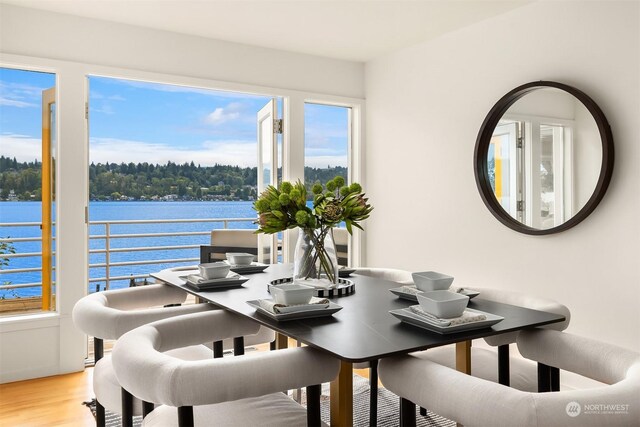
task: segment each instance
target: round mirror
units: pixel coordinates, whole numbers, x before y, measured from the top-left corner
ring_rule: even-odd
[[[609,125],[602,111],[592,99],[578,89],[556,82],[539,81],[522,85],[509,92],[496,103],[485,119],[478,135],[474,156],[474,169],[477,186],[485,204],[497,219],[507,226],[522,233],[538,235],[560,232],[576,225],[592,212],[603,197],[611,178],[614,158],[613,140]]]

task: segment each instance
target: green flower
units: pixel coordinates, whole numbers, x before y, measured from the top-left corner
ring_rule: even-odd
[[[279,201],[280,205],[285,206],[289,204],[290,202],[290,198],[289,194],[283,193],[279,196]]]
[[[291,183],[286,181],[283,181],[280,186],[280,191],[283,193],[289,194],[293,187]]]
[[[345,185],[345,181],[343,177],[341,176],[335,176],[333,180],[338,188],[339,188]]]
[[[351,194],[352,193],[358,193],[362,192],[362,188],[360,184],[354,182],[354,183],[351,184],[349,188]]]
[[[270,203],[270,209],[273,210],[279,210],[281,205],[280,204],[279,200],[272,200]]]
[[[348,195],[350,192],[350,188],[347,186],[342,186],[340,189],[340,195],[344,197]]]
[[[324,209],[322,216],[323,219],[328,222],[331,223],[339,222],[342,218],[341,219],[343,208],[337,202],[333,202],[327,204]]]
[[[325,197],[333,198],[335,195],[332,191],[328,191],[325,193]]]
[[[300,210],[296,212],[295,217],[296,221],[299,225],[304,226],[307,222],[309,218],[309,216],[307,212],[303,210]]]
[[[337,183],[336,185],[335,181],[331,180],[332,181],[328,181],[326,185],[327,190],[331,192],[335,191],[336,187],[337,189]]]
[[[321,194],[323,191],[323,186],[319,183],[315,183],[312,187],[312,192],[317,195],[317,194]]]
[[[262,199],[256,200],[255,207],[259,214],[267,211],[270,209],[270,204],[268,200]]]
[[[299,189],[295,188],[294,188],[289,192],[290,199],[294,199],[292,200],[298,199],[301,197],[301,193]]]

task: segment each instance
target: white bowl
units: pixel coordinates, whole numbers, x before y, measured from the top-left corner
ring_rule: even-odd
[[[254,260],[255,255],[248,253],[226,253],[226,257],[229,262],[234,265],[250,265]]]
[[[200,276],[206,279],[212,279],[223,278],[227,276],[230,270],[230,265],[226,263],[222,262],[216,262],[212,263],[207,263],[198,265]]]
[[[454,277],[433,271],[427,271],[425,272],[418,272],[412,273],[413,280],[417,288],[422,291],[446,290],[450,287],[454,279]]]
[[[421,307],[424,311],[433,315],[439,318],[450,318],[459,317],[464,311],[468,304],[469,297],[461,294],[439,289],[438,291],[425,292],[416,294]]]
[[[270,285],[269,288],[272,295],[276,303],[288,305],[305,304],[309,303],[309,302],[313,296],[314,288],[310,286],[299,284],[282,284],[280,285]]]

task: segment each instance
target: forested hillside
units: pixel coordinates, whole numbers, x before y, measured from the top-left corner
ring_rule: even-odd
[[[89,165],[90,196],[92,200],[156,200],[160,199],[185,200],[252,200],[256,198],[257,169],[226,165],[202,166],[191,163],[178,164],[169,162],[163,165],[144,163],[119,163],[93,164]],[[0,199],[5,200],[41,200],[41,163],[35,160],[31,162],[21,162],[0,155]],[[347,176],[347,169],[343,167],[324,168],[305,168],[305,181],[308,186],[317,181],[325,182],[337,175]]]

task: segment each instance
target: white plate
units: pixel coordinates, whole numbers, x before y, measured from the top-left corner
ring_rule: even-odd
[[[194,270],[198,270],[198,267],[196,266],[183,266],[179,267],[172,268],[168,271],[174,272],[177,272]]]
[[[452,326],[443,326],[432,323],[426,318],[413,313],[409,308],[388,311],[390,314],[399,319],[404,323],[406,323],[441,334],[447,334],[489,327],[505,319],[504,317],[481,311],[467,308],[466,310],[487,316],[485,320]]]
[[[299,310],[294,312],[276,314],[262,308],[258,300],[246,301],[252,307],[256,308],[256,312],[267,316],[278,321],[293,320],[309,318],[330,316],[343,308],[343,307],[337,304],[330,302],[328,307],[324,308],[320,307],[315,307],[312,309]]]
[[[223,261],[231,265],[230,270],[233,272],[240,274],[249,274],[261,272],[268,268],[270,264],[266,264],[255,262],[250,263],[252,264],[246,265],[240,265],[230,264],[228,260]]]
[[[401,298],[409,301],[418,302],[416,294],[409,292],[405,292],[404,288],[404,287],[393,288],[389,289],[389,291]],[[460,294],[467,296],[471,299],[479,295],[481,293],[476,291],[463,290]],[[418,291],[421,292],[423,291]]]
[[[201,276],[196,275],[178,276],[182,279],[185,280],[186,284],[198,290],[209,290],[221,288],[237,287],[240,286],[249,279],[238,274],[230,272],[227,277],[207,280],[201,278]]]

